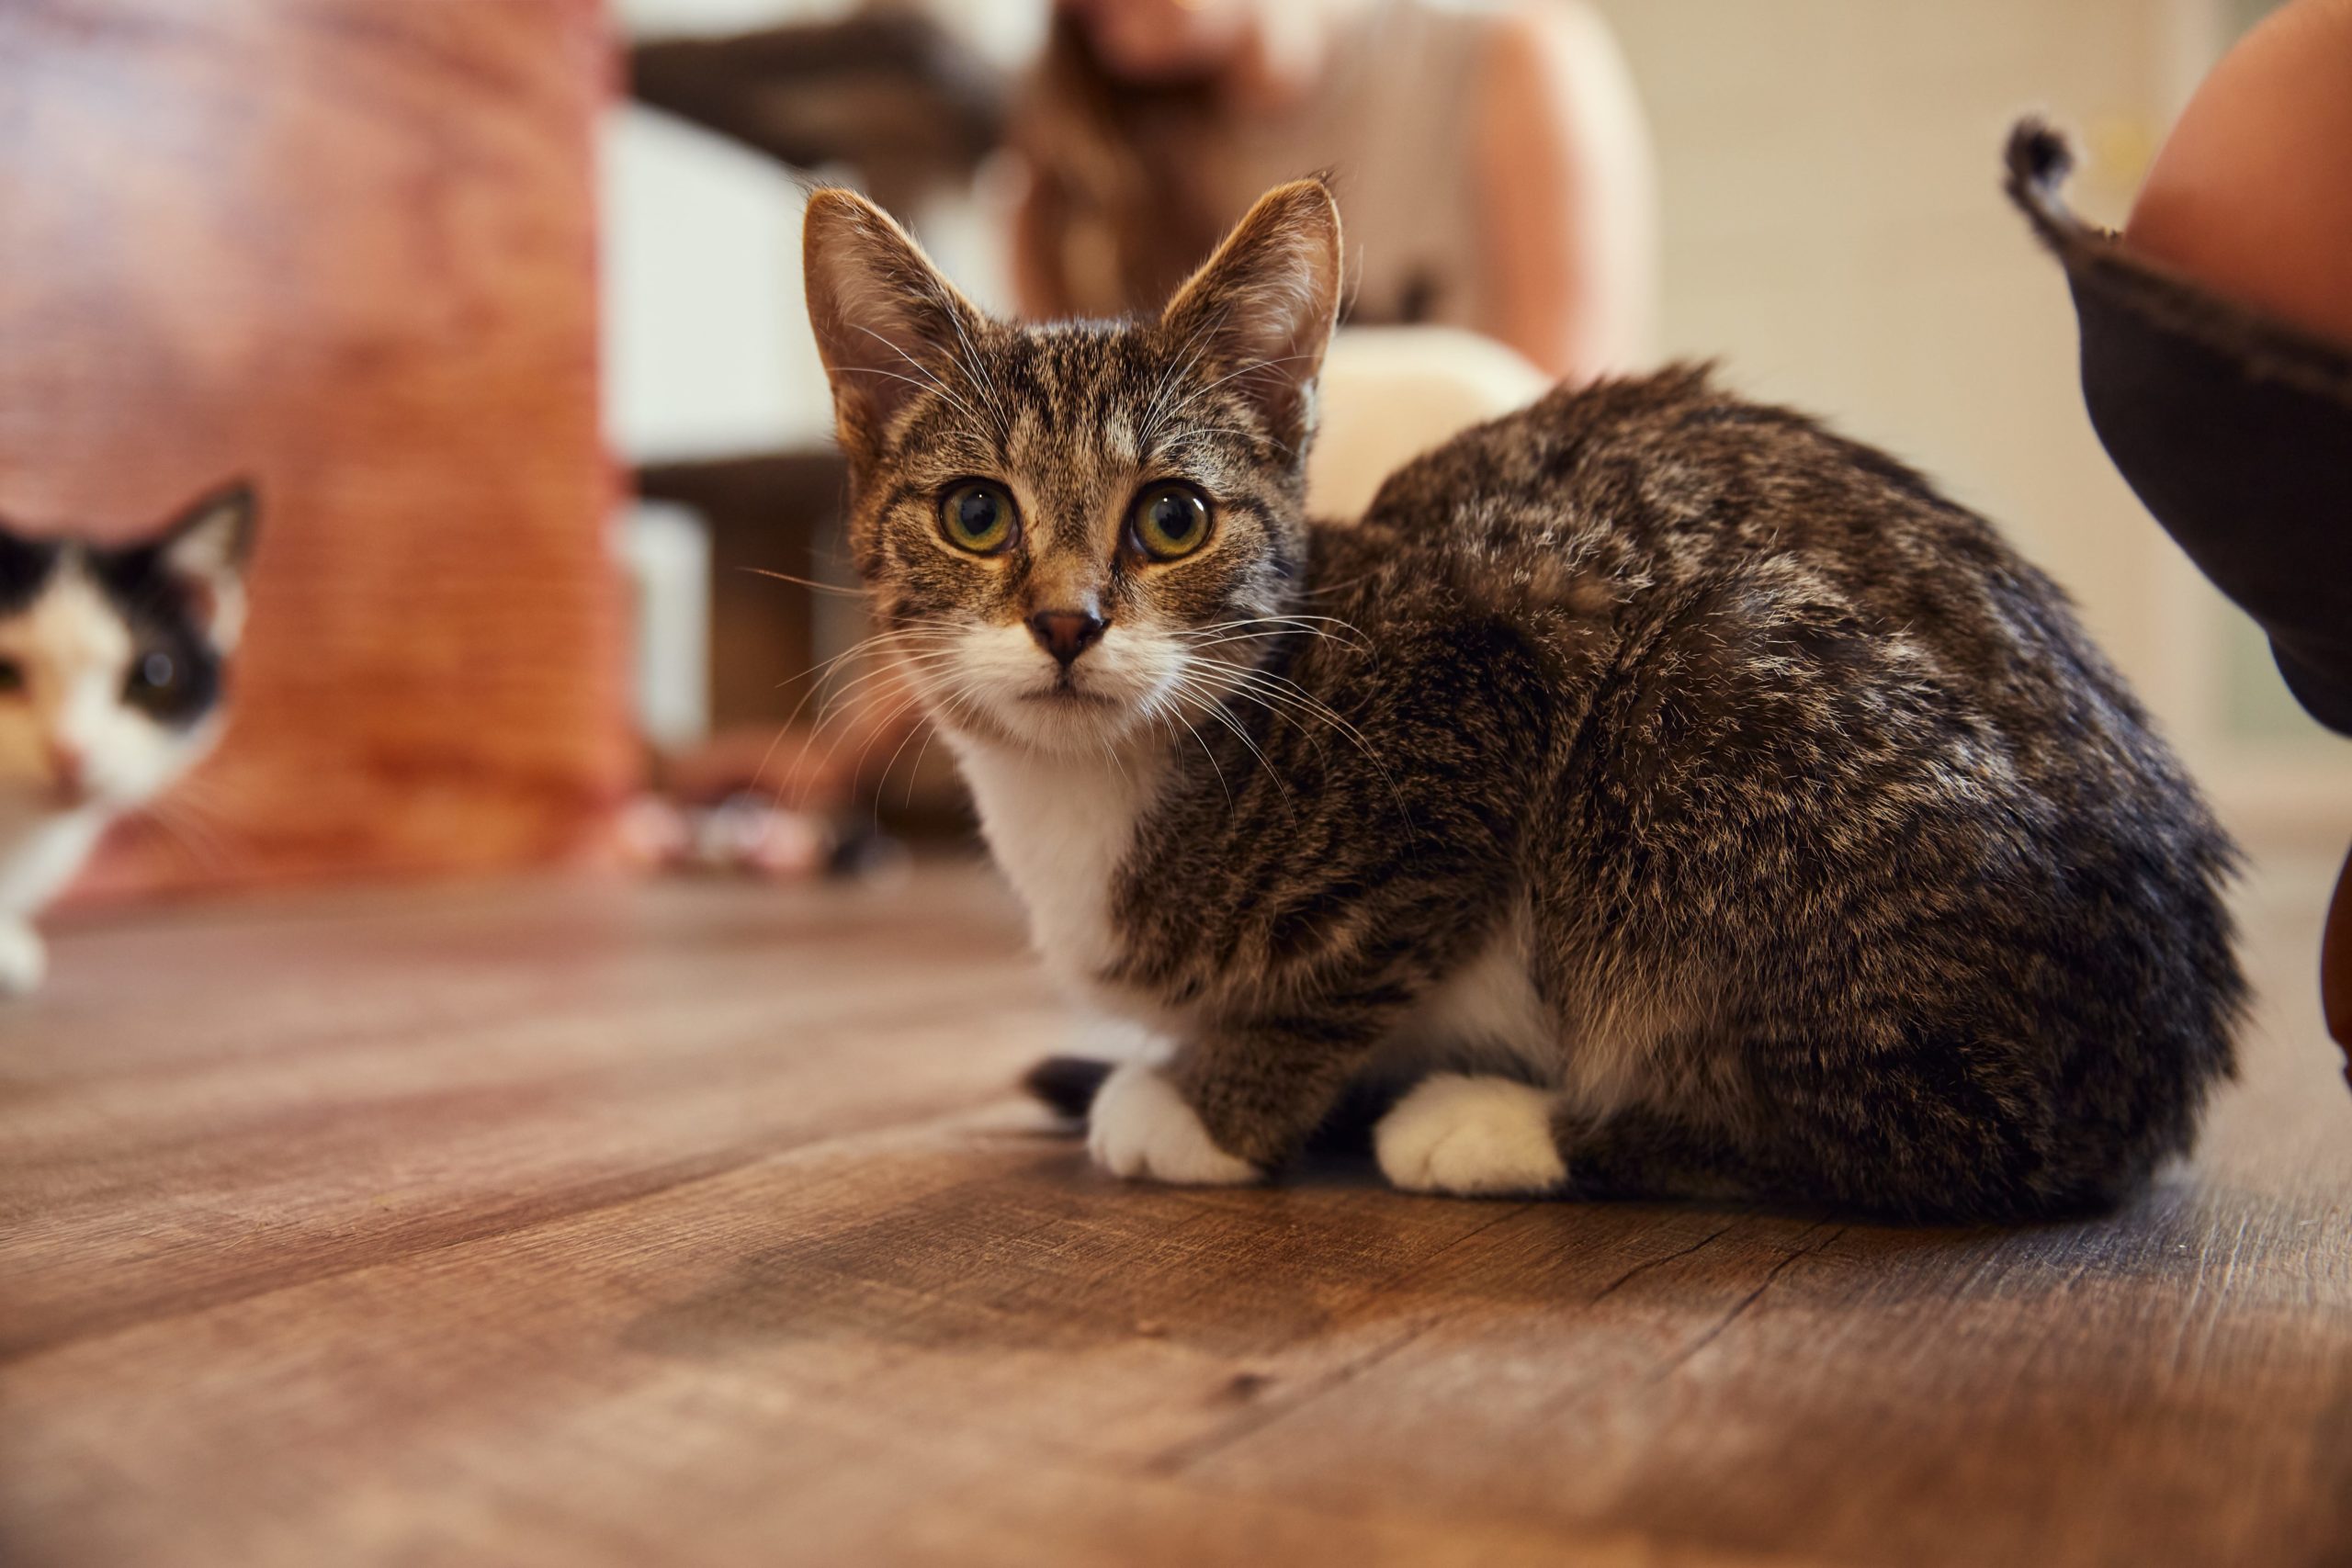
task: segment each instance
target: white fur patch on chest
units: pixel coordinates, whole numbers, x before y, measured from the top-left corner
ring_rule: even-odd
[[[1120,955],[1110,913],[1113,884],[1133,843],[1136,826],[1158,795],[1165,768],[1157,757],[1077,759],[957,738],[954,742],[994,858],[1029,910],[1033,943],[1052,977],[1074,994],[1102,1006],[1112,1003],[1096,978]]]

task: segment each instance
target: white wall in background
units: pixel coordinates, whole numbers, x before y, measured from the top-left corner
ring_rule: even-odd
[[[625,505],[616,523],[617,552],[627,568],[634,592],[634,623],[637,629],[632,681],[639,733],[658,748],[681,749],[705,737],[709,728],[710,543],[705,525],[692,510],[672,504],[637,501]]]
[[[2076,199],[2120,209],[2192,74],[2177,55],[2177,6],[2141,0],[1976,0],[1960,6],[1862,0],[1600,0],[1632,62],[1655,130],[1664,218],[1664,339],[1670,354],[1723,358],[1727,377],[1746,391],[1801,405],[1917,464],[2004,524],[2081,595],[2097,630],[2145,678],[2158,673],[2149,525],[2092,438],[2074,377],[2075,334],[2064,283],[1999,192],[2004,134],[2015,116],[2038,107],[2092,137],[2093,166],[2076,177]]]
[[[1889,4],[1887,0],[1598,0],[1623,42],[1651,118],[1663,190],[1663,341],[1670,355],[1722,358],[1726,377],[1743,390],[1804,407],[1911,461],[1996,521],[2077,597],[2094,631],[2124,666],[2243,832],[2324,838],[2352,828],[2352,751],[2305,722],[2253,724],[2237,614],[2186,563],[2105,459],[2081,403],[2075,321],[2061,271],[2041,254],[1999,191],[2002,138],[2015,116],[2040,109],[2075,132],[2087,157],[2069,193],[2090,216],[2117,222],[2184,98],[2243,19],[2244,0],[1973,0],[1967,5]]]
[[[830,425],[821,375],[801,305],[798,253],[801,191],[792,175],[770,161],[669,117],[638,106],[621,106],[608,118],[603,141],[605,396],[608,431],[620,455],[632,461],[775,449],[823,440]]]
[[[777,164],[669,116],[624,101],[610,111],[602,143],[605,419],[618,455],[629,461],[720,455],[819,444],[830,438],[830,407],[803,310],[799,262],[801,186]],[[844,0],[618,0],[616,14],[629,36],[727,33],[831,17],[855,8]],[[948,199],[907,218],[940,262],[984,305],[1008,296],[1001,233],[977,202]],[[989,57],[1010,66],[1035,42],[1043,12],[1036,0],[943,0],[933,8]]]

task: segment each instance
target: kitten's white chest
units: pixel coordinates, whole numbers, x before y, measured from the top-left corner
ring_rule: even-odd
[[[70,880],[95,847],[110,817],[96,807],[68,813],[13,813],[0,806],[0,919],[34,914]]]
[[[1156,797],[1164,772],[1156,757],[1075,760],[958,739],[956,749],[994,858],[1030,911],[1032,941],[1050,975],[1071,993],[1125,1012],[1097,977],[1120,955],[1110,908],[1114,883],[1135,839],[1136,829]]]

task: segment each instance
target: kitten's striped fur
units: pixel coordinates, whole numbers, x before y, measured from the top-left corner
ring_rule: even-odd
[[[1092,1147],[1120,1175],[1238,1180],[1277,1170],[1346,1096],[1377,1081],[1402,1096],[1374,1140],[1391,1179],[1433,1190],[1735,1196],[1819,1201],[1901,1214],[2017,1219],[2112,1201],[2190,1143],[2207,1091],[2228,1072],[2243,990],[2220,890],[2233,851],[2056,588],[1916,473],[1791,412],[1738,400],[1693,368],[1560,392],[1404,465],[1358,524],[1310,526],[1300,515],[1300,461],[1337,290],[1337,215],[1320,186],[1272,192],[1157,321],[1022,327],[985,320],[867,203],[820,192],[807,220],[811,304],[854,474],[852,545],[883,625],[966,763],[989,840],[1027,904],[1045,961],[1080,1001],[1157,1031],[1164,1058],[1122,1067],[1094,1100]],[[1216,531],[1197,554],[1169,562],[1140,555],[1121,520],[1139,487],[1173,476],[1209,497]],[[971,476],[1004,485],[1023,519],[1017,545],[983,559],[943,536],[939,496]],[[1023,627],[1032,613],[1080,606],[1108,627],[1066,671]]]

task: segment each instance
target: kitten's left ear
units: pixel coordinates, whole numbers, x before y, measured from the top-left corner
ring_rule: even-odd
[[[1277,187],[1263,196],[1203,266],[1179,289],[1163,312],[1162,326],[1178,345],[1207,344],[1209,363],[1221,366],[1271,423],[1278,438],[1297,454],[1314,427],[1314,384],[1337,317],[1340,288],[1340,223],[1336,203],[1322,181],[1309,178]]]
[[[257,517],[256,497],[251,482],[242,478],[219,487],[189,505],[164,528],[158,542],[162,562],[175,574],[215,588],[240,581],[251,550]]]

